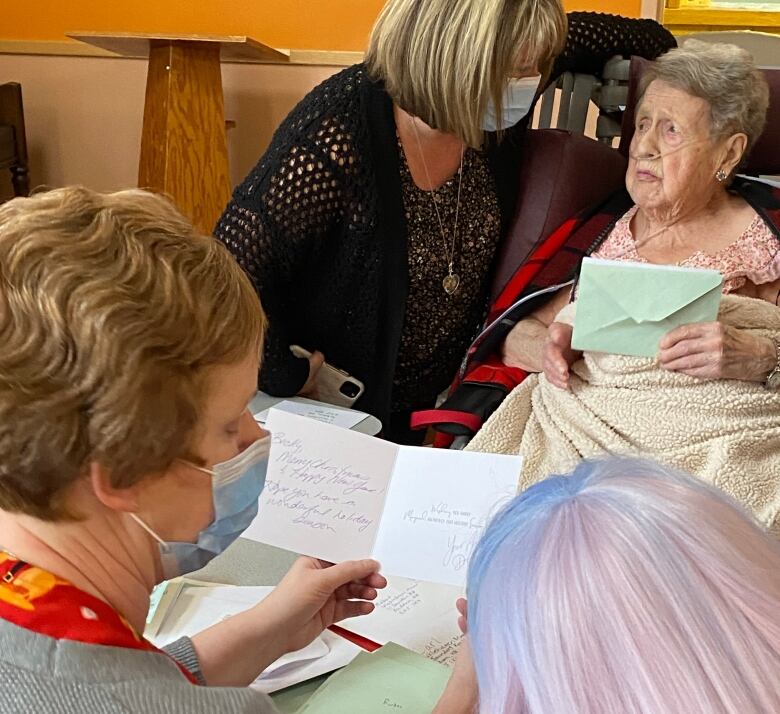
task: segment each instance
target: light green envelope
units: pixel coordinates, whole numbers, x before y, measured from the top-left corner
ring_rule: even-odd
[[[389,643],[373,653],[361,653],[347,666],[330,677],[315,693],[298,714],[387,714],[392,711],[401,714],[420,714],[431,711],[442,694],[451,673],[451,669],[393,643]]]
[[[721,298],[722,276],[719,271],[585,258],[582,264],[576,302],[576,312],[572,343],[573,349],[646,357],[656,357],[660,339],[668,332],[683,324],[715,321]]]

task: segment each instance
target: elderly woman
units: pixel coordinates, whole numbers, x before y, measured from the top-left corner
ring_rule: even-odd
[[[314,394],[323,359],[364,383],[366,389],[356,405],[384,422],[386,438],[409,443],[423,438],[409,430],[410,412],[432,406],[438,394],[451,382],[485,310],[492,261],[513,213],[521,139],[535,96],[564,70],[598,72],[606,59],[618,53],[655,57],[676,43],[669,33],[655,22],[587,13],[571,14],[568,25],[559,0],[388,0],[371,34],[366,61],[343,71],[313,90],[281,125],[265,155],[235,192],[215,231],[253,280],[271,320],[259,386],[273,395]],[[291,354],[290,345],[300,345],[313,355],[308,361]]]
[[[459,660],[461,691],[452,686],[450,705],[441,712],[495,714],[681,714],[685,712],[760,714],[780,711],[780,626],[780,545],[732,500],[708,484],[648,461],[616,459],[581,463],[572,474],[548,478],[516,498],[491,522],[472,556],[468,577],[468,619],[476,681],[469,696],[468,661]]]
[[[583,356],[570,348],[574,305],[566,306],[571,291],[564,290],[513,328],[504,345],[504,363],[545,376],[526,379],[501,406],[470,446],[479,450],[520,451],[527,456],[521,483],[527,485],[586,456],[607,452],[652,454],[720,484],[745,503],[768,525],[780,515],[780,489],[776,475],[780,467],[780,396],[777,375],[780,368],[780,311],[776,306],[780,289],[780,232],[777,195],[766,185],[734,177],[740,162],[762,132],[768,103],[767,84],[748,53],[734,46],[690,42],[654,61],[642,78],[626,183],[632,206],[594,243],[592,257],[716,269],[724,275],[722,309],[717,322],[685,325],[670,332],[660,342],[657,361],[589,353]],[[626,205],[620,196],[611,205]]]
[[[286,652],[302,648],[336,620],[372,611],[376,588],[385,586],[374,561],[347,562],[330,567],[312,559],[300,558],[272,595],[250,610],[160,651],[141,637],[154,584],[198,568],[230,544],[254,518],[265,477],[269,440],[246,408],[255,391],[265,318],[253,287],[223,246],[195,231],[164,199],[137,190],[104,196],[82,189],[62,189],[0,206],[0,568],[0,675],[6,686],[0,712],[275,712],[269,698],[246,687],[264,667]]]

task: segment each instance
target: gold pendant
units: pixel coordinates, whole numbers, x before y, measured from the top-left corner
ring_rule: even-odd
[[[442,283],[444,291],[449,295],[454,294],[458,289],[460,283],[460,279],[459,275],[451,272],[450,271],[443,279]]]

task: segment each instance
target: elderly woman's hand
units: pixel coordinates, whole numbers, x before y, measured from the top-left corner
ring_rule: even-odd
[[[564,389],[568,389],[570,369],[571,365],[581,356],[581,352],[576,351],[571,348],[572,326],[554,321],[549,327],[543,350],[543,371],[547,380],[555,386]]]
[[[661,367],[703,379],[737,379],[747,381],[763,381],[776,364],[776,353],[774,344],[771,339],[755,335],[747,331],[725,325],[717,322],[697,323],[680,326],[663,337],[659,344],[660,351],[658,357]]]

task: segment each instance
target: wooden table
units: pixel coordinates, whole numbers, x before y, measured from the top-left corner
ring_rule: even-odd
[[[139,165],[138,186],[168,195],[200,231],[210,235],[231,194],[220,61],[289,62],[289,53],[272,48],[246,36],[162,35],[131,33],[72,32],[69,37],[123,56],[149,58]]]

